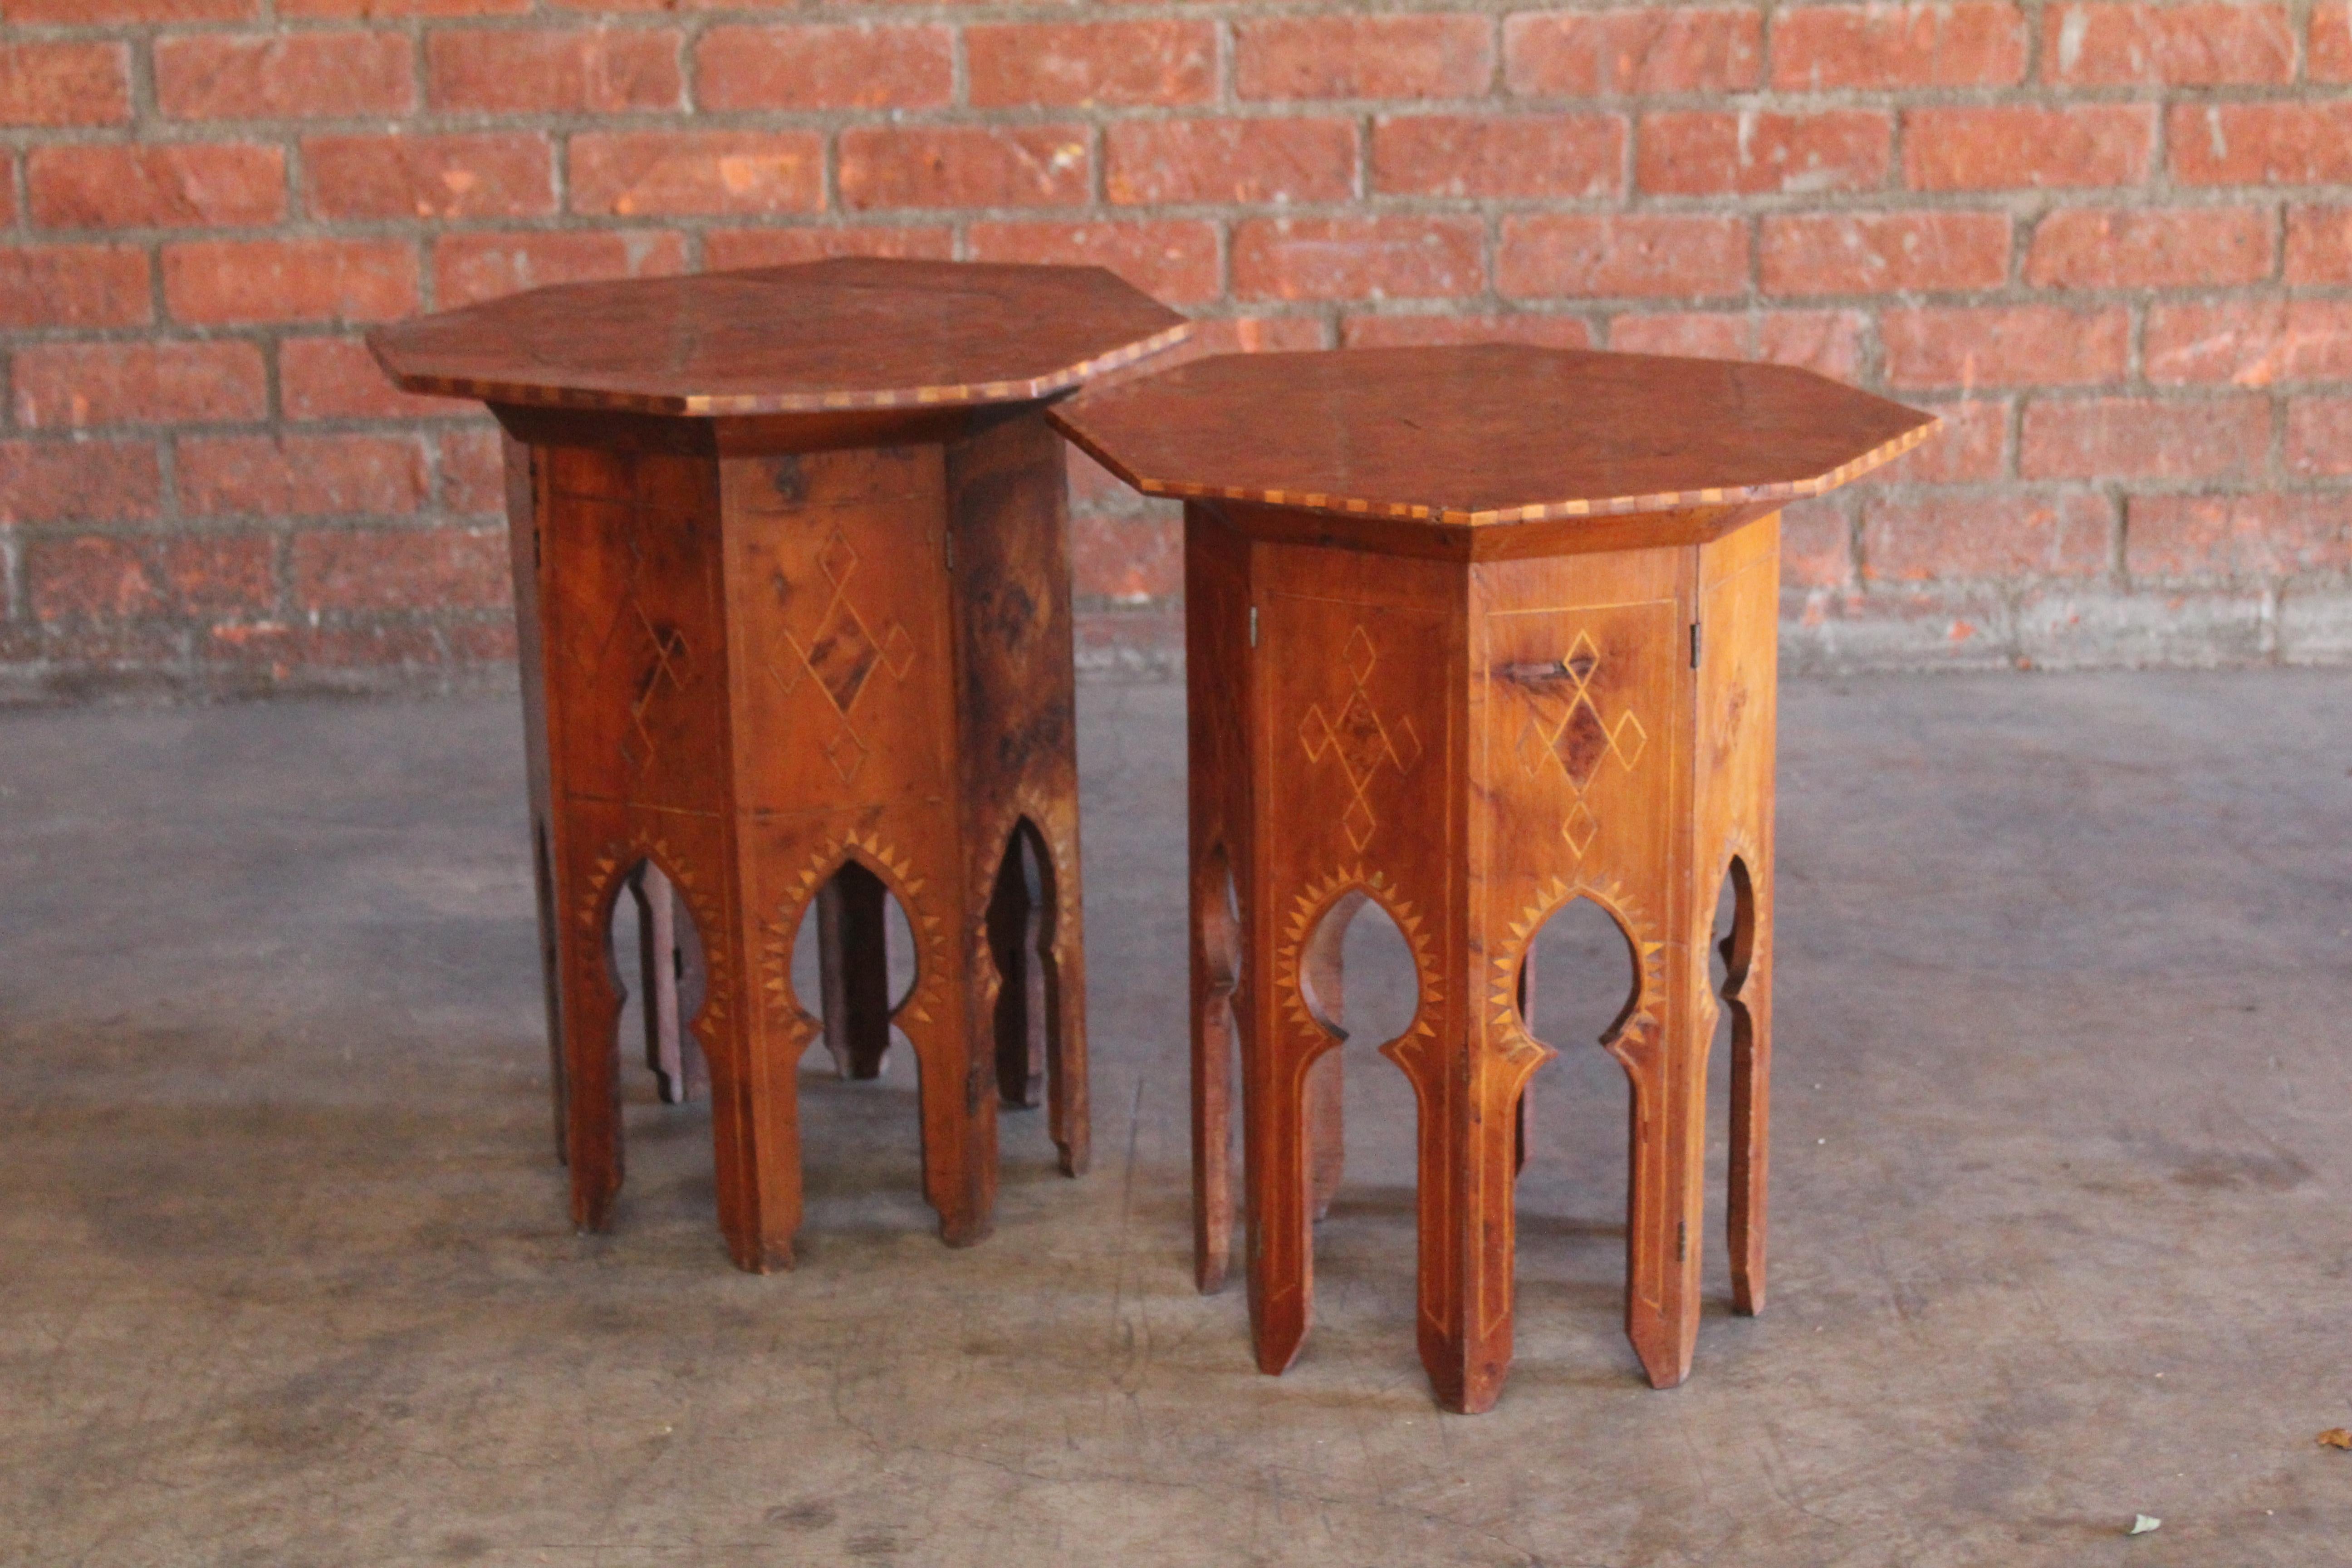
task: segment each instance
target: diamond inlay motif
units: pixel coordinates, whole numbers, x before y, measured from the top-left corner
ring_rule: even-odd
[[[1336,752],[1354,798],[1340,818],[1343,829],[1357,851],[1363,852],[1378,826],[1367,792],[1383,763],[1406,773],[1418,762],[1423,749],[1409,716],[1400,718],[1392,728],[1380,718],[1366,685],[1377,661],[1377,652],[1363,626],[1357,626],[1343,647],[1342,658],[1354,685],[1336,718],[1327,715],[1320,704],[1311,705],[1301,723],[1300,737],[1309,762],[1319,762],[1327,752]]]
[[[1524,770],[1533,773],[1550,759],[1578,795],[1560,830],[1580,860],[1599,831],[1600,825],[1584,797],[1606,760],[1612,756],[1629,773],[1636,766],[1647,744],[1646,730],[1629,707],[1612,723],[1604,719],[1593,683],[1603,661],[1589,633],[1580,631],[1568,654],[1557,662],[1558,682],[1530,703],[1517,749]]]
[[[646,719],[666,685],[671,692],[683,692],[687,687],[692,656],[683,633],[673,626],[656,626],[633,597],[626,606],[638,629],[638,637],[650,651],[640,655],[646,663],[628,709],[635,741],[624,740],[622,751],[641,775],[652,763],[657,752],[656,737]]]
[[[782,636],[793,657],[793,665],[770,671],[786,695],[793,691],[804,677],[813,678],[828,700],[837,727],[822,750],[845,784],[853,783],[870,752],[854,722],[854,709],[877,670],[887,669],[896,679],[905,680],[916,660],[916,644],[911,635],[896,617],[888,619],[877,632],[851,600],[846,586],[859,562],[856,550],[837,528],[815,558],[830,590],[814,628],[805,644],[787,629]]]

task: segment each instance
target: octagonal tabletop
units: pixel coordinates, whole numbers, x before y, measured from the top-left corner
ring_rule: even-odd
[[[1322,512],[1480,525],[1776,501],[1822,493],[1919,444],[1939,425],[1932,416],[1796,368],[1744,363],[1490,344],[1215,356],[1079,397],[1050,416],[1066,434],[1135,488],[1155,496],[1230,499]]]
[[[373,330],[367,341],[384,369],[403,390],[508,404],[683,416],[760,415],[1027,401],[1049,395],[1177,342],[1190,328],[1183,319],[1102,268],[845,258],[754,270],[552,286]]]

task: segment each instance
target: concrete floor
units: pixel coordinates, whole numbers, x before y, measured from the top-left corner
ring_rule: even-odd
[[[47,1564],[709,1563],[1552,1565],[2323,1564],[2352,1563],[2352,1457],[2314,1444],[2352,1415],[2352,679],[2280,672],[1793,681],[1784,691],[1773,1299],[1759,1320],[1728,1316],[1718,1254],[1693,1381],[1650,1391],[1621,1337],[1622,1078],[1591,1047],[1546,1069],[1540,1155],[1523,1185],[1518,1360],[1499,1409],[1468,1419],[1434,1411],[1413,1352],[1410,1106],[1395,1070],[1353,1045],[1350,1183],[1319,1237],[1319,1326],[1287,1377],[1252,1370],[1240,1290],[1203,1300],[1188,1282],[1179,691],[1097,686],[1083,697],[1097,1167],[1076,1184],[1056,1176],[1035,1116],[1011,1118],[997,1235],[969,1252],[941,1248],[918,1196],[912,1088],[903,1061],[871,1087],[805,1075],[811,1206],[797,1273],[754,1279],[728,1268],[712,1225],[707,1114],[659,1107],[635,1074],[631,1184],[613,1236],[575,1237],[550,1151],[514,708],[496,701],[7,715],[0,732],[0,1562]]]

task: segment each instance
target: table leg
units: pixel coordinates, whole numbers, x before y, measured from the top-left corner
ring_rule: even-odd
[[[1761,1310],[1766,1296],[1771,996],[1771,909],[1769,860],[1765,858],[1755,874],[1741,858],[1732,862],[1738,908],[1733,929],[1721,946],[1727,972],[1724,994],[1732,1024],[1728,1232],[1735,1311],[1750,1316]]]

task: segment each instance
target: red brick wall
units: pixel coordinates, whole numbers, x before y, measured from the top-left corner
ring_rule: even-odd
[[[494,437],[478,415],[388,391],[356,342],[364,324],[559,279],[748,265],[837,252],[1101,261],[1208,322],[1211,342],[1268,349],[1483,337],[1791,360],[1944,412],[1950,434],[1886,479],[1790,514],[1790,655],[1812,666],[2352,658],[2352,8],[2344,2],[1517,6],[1487,1],[1388,9],[1217,0],[1087,4],[500,0],[1,0],[0,345],[9,377],[0,441],[0,669],[20,692],[442,684],[493,674],[509,650]],[[1171,518],[1081,470],[1080,571],[1096,662],[1162,657],[1177,582]]]

